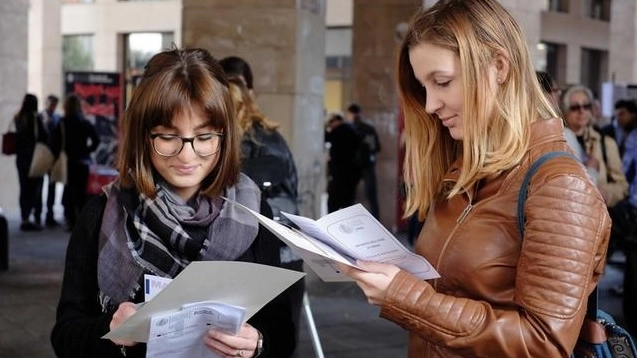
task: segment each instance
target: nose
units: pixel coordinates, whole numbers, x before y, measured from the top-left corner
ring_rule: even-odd
[[[437,111],[443,107],[443,102],[431,94],[427,94],[425,100],[425,110],[428,114],[432,115],[436,113]]]
[[[185,162],[186,162],[197,156],[196,152],[194,150],[194,138],[190,138],[190,140],[183,140],[183,146],[181,150],[177,155],[177,157],[181,159]]]

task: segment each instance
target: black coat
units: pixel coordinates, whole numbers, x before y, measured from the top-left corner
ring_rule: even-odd
[[[109,340],[100,338],[109,331],[109,324],[114,312],[103,313],[98,297],[97,265],[98,259],[98,240],[102,217],[106,202],[105,196],[101,195],[89,201],[82,212],[70,239],[66,255],[66,262],[61,296],[57,309],[56,322],[51,333],[51,342],[58,358],[81,358],[88,357],[99,358],[122,357],[120,348]],[[264,353],[259,357],[289,357],[295,348],[294,331],[288,295],[280,294],[247,321],[264,335]],[[251,246],[237,261],[253,262],[273,266],[280,266],[278,239],[266,229],[260,225],[258,235]],[[126,357],[145,357],[146,345],[141,343],[126,349]],[[271,217],[271,212],[267,204],[262,201],[261,213]]]

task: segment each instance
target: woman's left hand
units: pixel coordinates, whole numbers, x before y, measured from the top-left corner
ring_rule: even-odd
[[[367,298],[369,303],[375,305],[381,305],[385,299],[387,290],[390,284],[400,270],[397,266],[388,264],[375,262],[357,261],[357,263],[363,270],[342,264],[338,264],[339,270],[356,281],[357,285],[362,289]]]
[[[205,346],[212,351],[226,358],[233,357],[244,357],[246,358],[253,357],[257,348],[257,342],[259,338],[258,330],[245,322],[237,335],[231,335],[211,328],[204,337],[203,341]]]

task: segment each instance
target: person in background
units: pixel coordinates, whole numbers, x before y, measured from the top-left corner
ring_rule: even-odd
[[[625,144],[629,136],[630,137],[637,137],[637,104],[634,100],[626,99],[620,99],[615,103],[614,110],[615,114],[610,123],[605,126],[603,126],[599,129],[602,134],[611,136],[615,140],[618,145],[620,155],[623,156],[625,152]],[[632,139],[628,142],[637,142],[637,139]]]
[[[348,106],[346,114],[347,120],[351,122],[359,137],[359,145],[357,155],[357,160],[360,167],[364,188],[365,197],[369,204],[370,213],[376,218],[379,219],[379,210],[377,188],[377,183],[375,167],[377,156],[381,149],[380,142],[376,130],[373,126],[362,119],[362,110],[359,104],[353,103]]]
[[[537,78],[543,90],[548,96],[556,111],[561,113],[560,104],[561,91],[557,85],[557,84],[550,74],[544,71],[536,71]],[[567,143],[575,156],[583,163],[585,159],[584,150],[580,145],[575,134],[571,128],[565,122],[564,132]],[[592,180],[596,183],[598,173],[594,168],[586,167]]]
[[[253,73],[251,68],[247,61],[240,57],[236,56],[227,56],[229,57],[222,58],[219,62],[228,77],[236,77],[240,78],[248,89],[249,92],[252,97],[255,97],[253,84],[254,80]]]
[[[591,111],[594,98],[591,91],[586,86],[576,85],[568,88],[563,94],[561,106],[567,125],[575,134],[580,147],[584,154],[583,164],[598,174],[593,178],[609,209],[626,197],[628,190],[628,182],[622,168],[622,163],[617,144],[613,138],[608,136],[603,136],[595,129]]]
[[[38,201],[41,209],[42,196],[41,196],[43,181],[43,177],[29,177],[29,172],[35,148],[36,142],[47,142],[47,134],[42,120],[38,114],[38,99],[34,94],[27,93],[24,97],[19,111],[15,114],[13,119],[16,129],[17,137],[16,160],[16,164],[19,180],[19,203],[21,214],[21,219],[20,230],[25,231],[38,231],[42,230],[40,213],[37,212]],[[31,222],[31,215],[35,217]]]
[[[78,215],[87,201],[87,186],[90,166],[93,161],[91,153],[95,151],[99,145],[100,139],[95,129],[94,125],[85,118],[82,109],[82,103],[80,97],[72,93],[65,98],[64,105],[64,116],[61,120],[57,137],[61,140],[62,136],[61,131],[64,130],[64,150],[67,154],[67,182],[64,189],[63,202],[67,224],[67,229],[71,232],[76,223]],[[59,148],[62,144],[55,145]]]
[[[147,273],[173,279],[191,262],[212,260],[243,261],[280,267],[277,239],[248,212],[226,201],[222,196],[271,217],[271,211],[254,182],[240,172],[239,135],[227,79],[217,61],[204,48],[179,49],[173,48],[156,54],[150,59],[122,119],[118,161],[119,179],[104,188],[104,195],[93,198],[85,207],[69,242],[62,290],[51,338],[57,357],[122,357],[145,357],[146,344],[99,338],[137,312],[135,304],[144,301],[143,275]],[[201,343],[212,353],[223,357],[289,357],[294,348],[294,337],[289,300],[286,295],[279,295],[244,323],[236,336],[209,329]]]
[[[58,134],[58,127],[60,120],[60,116],[56,111],[59,102],[59,98],[52,94],[47,96],[44,110],[40,114],[41,117],[48,136],[48,145],[53,150],[56,132]],[[54,212],[54,207],[56,196],[56,191],[57,183],[50,180],[50,175],[49,175],[46,204],[47,211],[46,212],[45,225],[48,227],[55,227],[60,225],[55,219]]]
[[[279,124],[268,119],[260,110],[252,94],[241,77],[231,77],[229,81],[231,94],[234,102],[238,125],[241,137],[241,149],[242,171],[259,185],[277,220],[292,224],[281,213],[282,211],[293,214],[299,214],[297,198],[298,176],[293,156],[284,138],[278,131]],[[302,278],[287,289],[287,293],[291,298],[293,318],[295,326],[295,339],[298,343],[300,332],[301,316],[306,279]],[[303,272],[303,262],[284,242],[279,242],[281,266],[288,269]]]
[[[618,247],[622,249],[625,255],[624,276],[622,285],[610,289],[612,293],[623,296],[623,315],[628,328],[633,335],[637,334],[637,309],[634,304],[637,294],[637,156],[637,106],[633,100],[618,100],[615,105],[615,120],[609,124],[610,128],[606,128],[607,132],[613,131],[620,145],[620,152],[622,152],[622,166],[630,185],[627,198],[614,207],[610,213],[613,220],[613,235]]]
[[[356,195],[356,187],[361,177],[361,169],[357,164],[356,155],[359,139],[357,133],[351,124],[346,122],[342,115],[338,113],[331,113],[325,126],[324,141],[328,147],[329,155],[327,166],[327,191],[328,195],[327,206],[328,213],[330,213],[354,204]]]
[[[563,122],[537,81],[526,39],[516,21],[497,0],[447,0],[415,13],[399,49],[397,75],[400,98],[405,118],[406,151],[405,172],[413,176],[407,191],[407,214],[418,211],[427,218],[413,250],[431,263],[441,276],[436,280],[422,280],[391,264],[359,261],[360,269],[339,264],[342,271],[355,280],[371,304],[380,306],[380,315],[409,331],[409,357],[568,357],[574,349],[586,314],[587,299],[603,274],[610,224],[605,202],[581,164],[571,156],[557,156],[546,162],[533,175],[524,204],[524,218],[518,218],[517,205],[522,183],[532,163],[547,153],[569,151],[563,132]]]

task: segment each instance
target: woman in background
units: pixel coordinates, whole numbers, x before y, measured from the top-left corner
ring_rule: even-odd
[[[93,124],[85,118],[82,109],[82,103],[80,97],[75,94],[69,94],[65,99],[63,106],[65,116],[61,119],[56,137],[64,140],[63,146],[67,156],[67,182],[64,187],[63,202],[65,217],[67,221],[68,230],[71,232],[76,223],[79,213],[86,203],[87,199],[87,186],[90,166],[93,162],[91,155],[99,146],[100,140]]]
[[[38,98],[34,95],[29,93],[24,96],[21,107],[15,115],[13,119],[16,129],[17,136],[16,159],[16,164],[19,180],[19,202],[22,222],[21,220],[20,230],[25,231],[38,231],[42,229],[40,213],[36,212],[38,205],[37,201],[40,200],[40,210],[42,200],[41,193],[43,182],[43,177],[29,177],[29,173],[36,143],[37,142],[47,143],[47,133],[41,118],[38,114]],[[31,215],[34,215],[34,221],[30,220]]]

